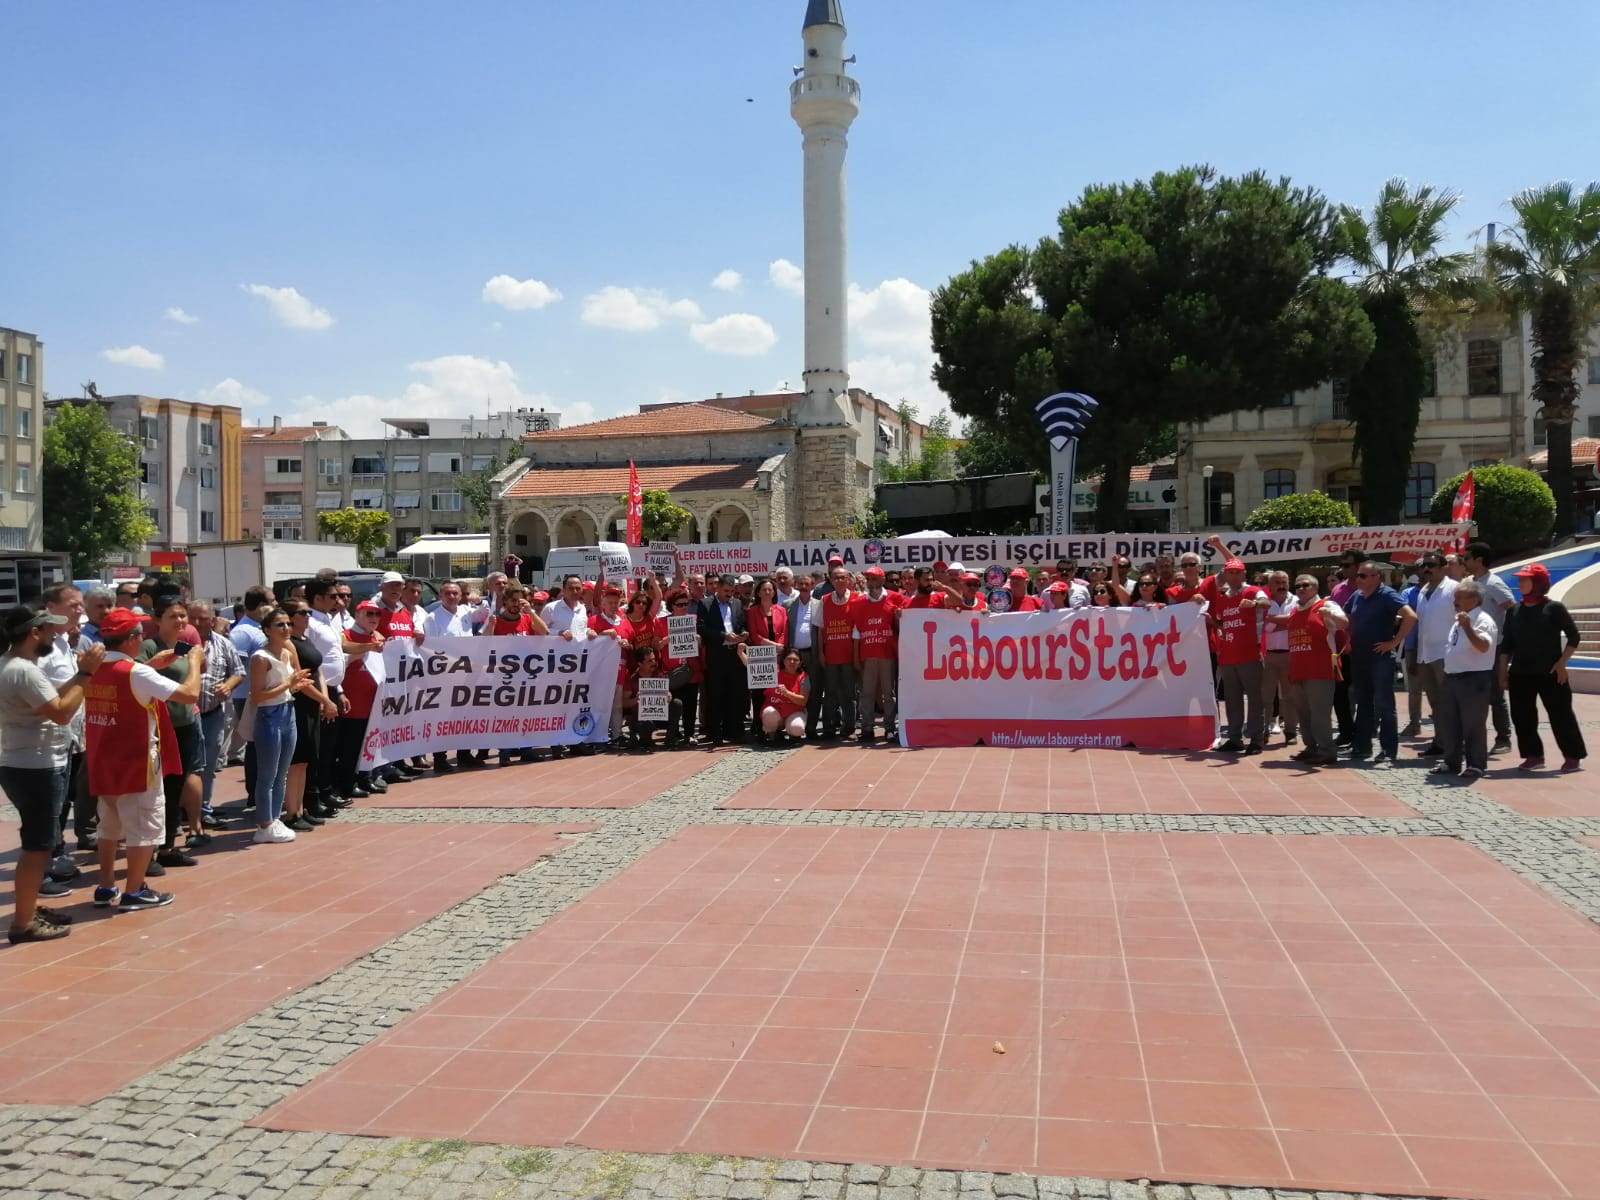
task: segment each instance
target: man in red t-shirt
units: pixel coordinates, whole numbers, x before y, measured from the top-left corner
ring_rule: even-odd
[[[1037,597],[1028,594],[1029,573],[1025,568],[1017,567],[1009,571],[1008,584],[1011,594],[1010,612],[1017,613],[1039,611],[1042,607]]]
[[[377,631],[384,640],[397,639],[414,647],[422,643],[422,633],[415,627],[412,611],[401,601],[406,584],[405,576],[390,570],[381,576],[377,600],[380,610]],[[408,762],[404,759],[395,760],[382,768],[378,776],[388,784],[405,782],[422,774],[426,768],[426,760],[418,756]]]
[[[825,679],[822,720],[824,738],[849,737],[855,728],[857,691],[859,682],[854,645],[855,631],[851,616],[851,606],[856,594],[850,590],[851,573],[842,565],[835,565],[830,572],[831,591],[820,600],[821,617],[820,628]]]
[[[1225,709],[1224,736],[1214,748],[1226,752],[1261,753],[1264,726],[1262,702],[1263,678],[1263,618],[1272,601],[1264,590],[1246,584],[1246,565],[1237,558],[1228,558],[1220,575],[1206,578],[1195,591],[1208,605],[1208,621],[1214,633],[1214,644]]]
[[[934,570],[928,567],[917,567],[914,573],[913,591],[908,595],[902,607],[909,609],[939,609],[947,607],[945,592],[937,589]]]
[[[884,571],[872,565],[864,573],[867,589],[865,594],[857,594],[851,602],[850,617],[854,640],[854,664],[860,679],[860,742],[868,745],[874,737],[876,710],[881,706],[884,716],[884,736],[893,737],[896,731],[895,673],[897,662],[897,632],[899,606],[884,586]]]

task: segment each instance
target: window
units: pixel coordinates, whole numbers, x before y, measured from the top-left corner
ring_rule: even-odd
[[[30,409],[25,407],[18,407],[16,415],[16,436],[20,438],[31,438],[31,419],[32,413]]]
[[[161,480],[161,468],[159,463],[140,461],[140,474],[141,482],[147,484],[159,484]]]
[[[1280,398],[1277,403],[1277,407],[1293,407],[1294,403],[1294,396],[1293,392],[1286,392]]]
[[[1342,378],[1338,378],[1331,381],[1332,406],[1332,419],[1346,421],[1350,419],[1349,406],[1349,380]]]
[[[1424,350],[1424,376],[1422,397],[1436,397],[1438,393],[1438,373],[1436,357],[1430,352]]]
[[[160,512],[157,508],[151,507],[147,507],[144,511],[146,516],[150,523],[159,529],[160,523]]]
[[[302,540],[302,528],[301,523],[297,520],[263,520],[262,538],[272,540]]]
[[[430,510],[435,512],[446,511],[452,512],[461,510],[462,498],[460,491],[444,491],[434,490],[430,496]]]
[[[1475,460],[1469,464],[1469,469],[1476,469],[1494,466],[1502,465],[1503,460],[1499,458],[1487,458]]]
[[[24,494],[32,493],[31,465],[17,464],[15,468],[15,491]]]
[[[209,446],[214,447],[216,444],[216,430],[215,426],[209,423],[202,423],[199,427],[199,444],[203,446]]]
[[[393,496],[393,507],[397,509],[417,509],[420,505],[420,490],[402,491],[397,489]]]
[[[16,354],[16,381],[21,384],[32,383],[32,354],[20,354]]]
[[[1590,356],[1587,361],[1587,383],[1593,385],[1600,385],[1600,356]]]
[[[339,459],[319,458],[318,463],[318,472],[321,479],[331,482],[338,482],[342,477],[342,464]]]
[[[380,489],[356,489],[351,492],[351,507],[358,509],[373,509],[382,508],[384,503],[384,492]]]
[[[216,513],[213,511],[202,510],[200,514],[200,529],[202,533],[216,533]]]
[[[460,473],[462,460],[460,454],[444,453],[428,453],[428,469],[430,473]]]
[[[3,349],[0,349],[0,380],[2,380],[6,377],[5,373],[6,357]]]
[[[318,510],[323,511],[338,510],[341,506],[341,496],[339,492],[319,491],[316,495],[315,505]]]
[[[1202,480],[1205,486],[1207,526],[1230,526],[1234,525],[1234,480],[1231,472],[1217,472],[1209,479]]]
[[[1533,434],[1532,445],[1536,448],[1545,448],[1548,444],[1548,427],[1545,421],[1536,417],[1533,424]]]
[[[215,490],[215,468],[203,466],[199,470],[199,485],[202,489],[211,490]]]
[[[1501,394],[1501,345],[1497,339],[1475,339],[1468,342],[1468,392],[1469,396],[1496,395]]]
[[[1336,468],[1329,472],[1325,492],[1330,498],[1348,503],[1359,518],[1361,499],[1360,470],[1354,467]]]
[[[420,471],[420,456],[414,455],[396,455],[393,460],[393,472],[398,473],[414,473]]]
[[[1587,419],[1587,435],[1591,438],[1600,438],[1600,416],[1590,415]]]
[[[159,438],[160,430],[159,419],[154,417],[141,417],[139,421],[139,436],[143,439],[153,442]]]
[[[356,456],[351,459],[351,474],[385,474],[385,464],[382,456]]]
[[[303,460],[299,458],[277,458],[270,461],[273,472],[280,475],[297,475],[302,472]]]
[[[468,464],[468,470],[475,473],[487,470],[497,459],[492,455],[472,455]]]
[[[1427,515],[1433,495],[1436,490],[1436,476],[1434,463],[1413,462],[1410,467],[1407,478],[1404,508],[1404,516],[1411,518]]]
[[[1263,476],[1264,498],[1268,500],[1295,493],[1295,471],[1287,469],[1273,469],[1265,471]]]

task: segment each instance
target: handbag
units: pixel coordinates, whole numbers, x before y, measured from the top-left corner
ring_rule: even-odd
[[[246,701],[239,718],[238,733],[239,740],[243,742],[253,742],[258,706],[252,697]]]
[[[676,691],[692,683],[692,672],[690,666],[686,663],[682,663],[672,669],[668,674],[669,690]]]

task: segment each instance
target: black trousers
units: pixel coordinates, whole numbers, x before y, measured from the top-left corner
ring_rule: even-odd
[[[736,742],[745,739],[745,719],[749,706],[745,667],[731,649],[717,648],[708,655],[707,670],[708,711],[705,720],[708,736],[715,740]]]
[[[1336,726],[1336,738],[1342,740],[1352,736],[1354,732],[1354,718],[1349,683],[1351,667],[1348,653],[1342,653],[1340,657],[1341,671],[1334,688],[1333,708]]]
[[[357,766],[368,723],[368,717],[341,716],[332,726],[333,735],[323,739],[325,745],[331,741],[334,745],[335,764],[330,778],[333,791],[342,796],[348,796],[354,788],[357,774]]]
[[[1515,729],[1518,751],[1524,758],[1544,758],[1544,746],[1538,730],[1538,702],[1543,704],[1552,734],[1565,759],[1581,759],[1586,757],[1586,746],[1574,712],[1571,685],[1558,682],[1553,674],[1510,675],[1508,693],[1511,720]]]
[[[810,686],[807,700],[805,730],[808,738],[816,738],[826,695],[826,674],[819,644],[801,649],[803,671]]]
[[[337,771],[341,721],[337,718],[334,722],[322,724],[318,760],[308,772],[306,794],[307,798],[323,798],[336,792]],[[331,687],[328,695],[337,707],[341,698],[340,688]]]
[[[703,685],[699,683],[688,683],[671,692],[673,702],[672,709],[681,725],[681,736],[686,741],[692,741],[696,725],[696,714]],[[670,734],[674,732],[674,725],[669,720],[668,729]]]

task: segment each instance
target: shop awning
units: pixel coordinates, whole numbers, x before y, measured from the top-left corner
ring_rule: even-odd
[[[490,551],[490,536],[486,533],[481,535],[434,535],[422,537],[398,552],[402,556],[429,555],[441,554],[464,557],[481,556],[486,557]]]

